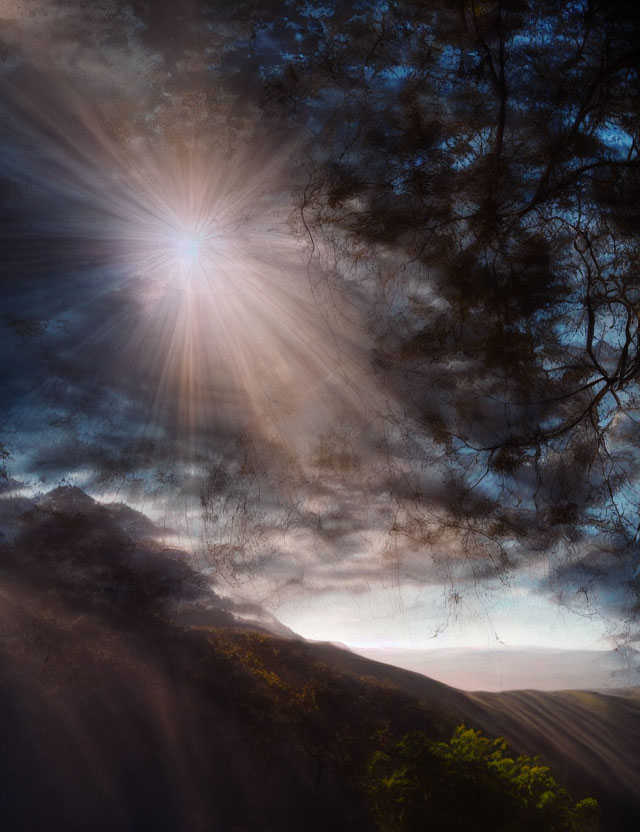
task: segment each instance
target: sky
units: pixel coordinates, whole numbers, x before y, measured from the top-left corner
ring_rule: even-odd
[[[364,648],[402,648],[531,646],[604,649],[630,637],[614,575],[584,592],[564,580],[557,556],[538,552],[497,570],[487,541],[463,552],[457,533],[434,535],[448,486],[433,442],[417,426],[398,387],[388,385],[376,370],[372,321],[379,299],[370,275],[307,232],[299,212],[305,182],[300,150],[314,125],[269,121],[259,91],[263,78],[297,37],[286,25],[257,29],[237,3],[212,7],[103,0],[91,4],[45,0],[0,0],[0,168],[3,263],[0,302],[0,430],[6,475],[3,499],[42,494],[60,485],[76,485],[104,503],[124,502],[154,520],[158,538],[180,546],[215,583],[217,592],[260,605],[302,636]],[[407,312],[401,298],[386,300],[397,315]]]

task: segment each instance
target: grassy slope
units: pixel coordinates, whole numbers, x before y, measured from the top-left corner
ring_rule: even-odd
[[[419,675],[368,660],[332,646],[283,638],[237,624],[232,614],[172,552],[160,551],[132,530],[135,517],[117,517],[82,494],[64,492],[20,516],[13,535],[0,548],[0,828],[30,832],[112,831],[195,832],[372,830],[360,784],[368,756],[407,731],[421,729],[445,739],[460,721],[506,736],[518,751],[544,753],[579,797],[596,792],[604,798],[610,832],[635,829],[633,819],[640,816],[636,768],[640,699],[575,693],[549,694],[531,692],[469,695]]]
[[[0,733],[3,741],[0,768],[0,816],[3,828],[14,830],[214,830],[362,830],[371,828],[358,788],[358,777],[370,752],[393,733],[422,728],[443,737],[449,734],[454,721],[385,682],[355,677],[316,654],[313,646],[230,625],[188,627],[151,616],[109,620],[86,609],[61,605],[58,599],[36,597],[4,582],[0,650]]]
[[[32,830],[133,829],[174,830],[363,830],[372,828],[358,789],[363,763],[373,750],[408,730],[423,729],[444,738],[460,720],[506,736],[518,751],[545,754],[578,797],[596,792],[606,799],[610,830],[632,829],[639,803],[616,809],[612,795],[626,793],[630,801],[637,786],[636,766],[640,706],[633,698],[574,693],[549,694],[534,692],[467,695],[426,678],[363,659],[333,647],[286,640],[261,632],[222,626],[188,629],[153,619],[113,626],[79,611],[41,611],[14,598],[9,616],[5,602],[2,676],[3,810],[4,828]]]
[[[505,736],[515,751],[529,755],[539,754],[552,766],[560,781],[568,785],[577,797],[589,795],[597,796],[603,808],[604,826],[615,832],[625,829],[634,830],[640,828],[640,688],[627,689],[614,695],[585,691],[544,692],[528,690],[499,693],[468,693],[441,685],[421,675],[373,662],[326,645],[322,650],[331,652],[342,667],[349,667],[355,674],[366,667],[367,673],[380,679],[386,678],[411,695],[449,708],[469,724],[482,729],[489,736]]]

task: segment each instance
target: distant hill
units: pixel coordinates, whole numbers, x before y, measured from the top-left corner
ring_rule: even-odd
[[[517,752],[542,753],[576,798],[593,795],[601,801],[604,832],[635,831],[640,813],[640,788],[636,766],[640,737],[640,697],[577,693],[468,694],[415,673],[371,661],[335,646],[279,636],[245,622],[190,569],[178,552],[157,547],[143,522],[121,510],[115,512],[65,490],[17,512],[13,534],[0,547],[0,820],[3,829],[30,832],[290,832],[373,832],[366,790],[367,760],[407,732],[421,730],[434,739],[448,739],[460,721],[506,737]]]
[[[357,648],[356,652],[371,659],[406,668],[465,690],[502,691],[532,688],[538,690],[587,689],[614,692],[622,688],[640,686],[640,652],[629,648],[622,650],[568,650],[545,648],[507,648],[486,650],[480,649],[451,648],[428,650]]]

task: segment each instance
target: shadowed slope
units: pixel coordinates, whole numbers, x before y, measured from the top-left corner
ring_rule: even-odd
[[[0,815],[7,828],[36,832],[95,830],[200,831],[372,830],[364,783],[369,756],[409,731],[423,730],[436,739],[447,738],[462,719],[492,735],[503,734],[518,752],[543,753],[579,798],[592,793],[601,798],[605,831],[633,830],[640,803],[634,760],[639,746],[640,702],[632,695],[620,697],[578,693],[466,694],[420,675],[371,661],[331,645],[279,637],[239,622],[232,606],[206,587],[178,552],[163,550],[144,536],[150,529],[121,507],[115,513],[74,490],[60,490],[36,506],[21,507],[0,554],[0,730],[4,741],[0,765]]]
[[[640,703],[637,688],[628,695],[613,695],[587,691],[563,691],[550,693],[527,690],[497,694],[487,693],[469,694],[466,712],[470,721],[480,724],[489,735],[504,735],[518,751],[529,754],[540,754],[551,763],[560,780],[571,787],[584,789],[598,798],[610,819],[612,829],[636,828],[640,818]]]

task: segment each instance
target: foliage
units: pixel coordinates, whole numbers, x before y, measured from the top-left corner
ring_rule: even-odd
[[[266,94],[277,119],[283,111],[309,127],[310,140],[299,160],[303,178],[299,201],[302,226],[333,290],[358,292],[371,303],[371,330],[380,380],[408,407],[414,444],[404,449],[403,483],[411,458],[425,467],[425,447],[435,448],[429,467],[444,474],[447,495],[434,501],[416,467],[411,506],[399,493],[398,532],[427,544],[436,539],[477,554],[485,550],[498,573],[523,552],[557,550],[567,567],[558,580],[577,583],[578,597],[585,597],[602,569],[601,558],[612,557],[620,584],[633,586],[636,563],[632,551],[638,537],[637,494],[640,455],[635,425],[640,411],[640,251],[636,231],[640,217],[640,73],[640,16],[637,3],[588,0],[566,4],[521,0],[446,2],[312,3],[288,5],[280,56],[263,54]]]
[[[387,753],[377,752],[371,760],[369,770],[369,791],[378,828],[383,832],[402,832],[452,830],[459,832],[513,832],[535,832],[540,829],[549,832],[586,832],[597,828],[597,805],[594,799],[585,799],[574,805],[566,790],[558,785],[551,773],[537,758],[507,756],[506,742],[500,738],[489,740],[476,731],[460,725],[449,742],[434,742],[426,734],[419,732],[408,734]]]

